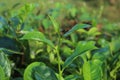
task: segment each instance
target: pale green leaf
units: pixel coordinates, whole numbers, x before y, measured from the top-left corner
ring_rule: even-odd
[[[52,16],[49,16],[51,21],[52,21],[52,23],[56,33],[59,33],[59,25],[56,21]]]
[[[4,80],[5,78],[5,74],[3,69],[0,65],[0,80]]]
[[[87,62],[85,62],[83,66],[83,74],[84,80],[102,80],[102,76],[101,71],[102,71],[101,66],[97,65],[95,62],[89,61]]]

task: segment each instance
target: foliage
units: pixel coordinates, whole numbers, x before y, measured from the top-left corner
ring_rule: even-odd
[[[38,4],[26,4],[18,10],[12,9],[8,11],[6,17],[4,13],[4,15],[0,16],[0,80],[120,80],[120,70],[119,72],[120,64],[120,53],[119,55],[120,48],[120,44],[119,42],[120,38],[118,38],[119,34],[119,27],[115,27],[108,21],[100,22],[100,18],[102,13],[102,9],[100,12],[98,10],[99,15],[92,16],[92,14],[88,12],[86,6],[79,8],[71,4],[67,4],[65,5],[61,3],[56,3],[55,5],[56,7],[50,9],[44,13],[39,13]],[[60,16],[62,12],[65,12],[61,20],[61,16]],[[107,27],[103,27],[103,25],[106,26]],[[65,9],[62,8],[65,7]]]

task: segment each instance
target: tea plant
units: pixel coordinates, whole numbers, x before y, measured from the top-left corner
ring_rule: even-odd
[[[90,15],[85,11],[84,6],[81,10],[82,14],[85,14],[79,19],[81,20],[91,18],[87,21],[91,23],[89,24],[85,22],[76,22],[75,25],[66,32],[61,32],[61,27],[62,29],[63,24],[59,24],[56,18],[60,15],[58,14],[56,10],[60,11],[61,5],[63,4],[56,3],[57,9],[54,10],[44,15],[37,15],[33,12],[34,10],[38,5],[34,4],[27,4],[18,10],[15,10],[8,12],[10,14],[6,16],[8,17],[0,17],[0,80],[118,80],[119,78],[119,71],[120,65],[119,60],[119,54],[120,46],[119,39],[117,36],[119,35],[119,29],[114,32],[110,33],[113,29],[111,24],[104,23],[105,27],[106,26],[110,28],[102,28],[98,27],[97,19],[93,17],[90,18]],[[77,14],[78,13],[77,8],[73,7],[71,8],[68,4],[66,8],[69,8],[68,13],[70,15],[68,19],[71,19],[76,18]],[[43,22],[39,24],[39,20]]]

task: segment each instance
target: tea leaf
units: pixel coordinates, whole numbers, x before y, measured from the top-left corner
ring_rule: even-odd
[[[55,75],[53,70],[48,67],[43,63],[41,62],[35,62],[31,63],[25,70],[24,75],[24,80],[57,80],[56,75]]]
[[[29,32],[24,35],[21,39],[23,40],[27,39],[28,40],[33,40],[40,41],[46,43],[52,47],[54,47],[54,44],[49,40],[45,37],[43,33],[36,31],[31,31],[33,32]]]
[[[94,36],[102,34],[98,31],[97,27],[94,27],[90,29],[87,34],[89,35],[87,36]]]
[[[56,33],[59,33],[59,25],[56,21],[52,16],[49,16],[51,21],[52,21],[52,23]]]
[[[8,59],[8,58],[2,50],[0,50],[0,65],[3,69],[6,77],[10,77],[11,73],[11,65]]]
[[[4,80],[5,78],[5,74],[3,69],[0,65],[0,80]]]
[[[79,78],[80,76],[73,74],[75,75],[68,75],[66,78],[65,76],[65,80],[75,80]]]
[[[102,69],[101,71],[101,66],[97,65],[95,62],[89,61],[87,62],[85,62],[83,66],[83,72],[84,80],[102,80],[102,78],[101,75],[102,77],[101,73]]]
[[[0,50],[5,51],[5,53],[10,54],[17,53],[15,54],[20,54],[19,51],[20,53],[19,48],[20,44],[18,47],[17,41],[11,38],[7,37],[0,37]]]
[[[65,37],[69,35],[75,31],[79,29],[87,28],[91,26],[87,24],[75,24],[77,25],[73,26],[73,28],[69,30],[69,31],[64,34],[64,38]]]
[[[107,59],[110,55],[110,51],[109,46],[106,46],[106,47],[99,49],[98,49],[93,52],[94,54],[92,58],[92,60],[96,60],[97,59],[101,61],[102,61],[102,63],[107,60]]]
[[[117,74],[116,73],[120,70],[118,70],[120,67],[120,61],[118,61],[116,66],[115,67],[110,73],[111,77],[115,79],[116,80]]]
[[[73,60],[74,60],[80,55],[86,52],[87,51],[97,48],[93,45],[95,45],[95,42],[91,41],[87,42],[86,41],[82,41],[80,42],[79,42],[75,49],[75,50],[71,56],[66,59],[64,65],[63,64],[63,69],[64,69],[69,65],[71,64]]]
[[[46,30],[47,29],[51,26],[51,21],[47,19],[43,19],[42,24]]]

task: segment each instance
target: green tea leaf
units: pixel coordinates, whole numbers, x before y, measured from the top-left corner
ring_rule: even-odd
[[[53,70],[46,66],[44,63],[40,62],[35,62],[31,63],[25,70],[24,75],[24,80],[57,80],[57,78]]]
[[[106,46],[106,47],[98,49],[93,52],[94,54],[92,58],[92,60],[97,60],[95,59],[102,61],[102,63],[107,60],[110,56],[110,51],[109,46]]]
[[[52,16],[49,16],[51,21],[52,21],[52,23],[56,33],[59,33],[59,25],[56,21]]]
[[[120,65],[120,61],[118,61],[114,69],[110,72],[110,76],[116,80],[117,74],[118,70],[119,72]]]
[[[66,78],[65,76],[65,80],[77,80],[80,76],[73,74],[75,75],[68,75]]]
[[[4,80],[5,78],[5,74],[3,69],[0,65],[0,80]]]
[[[83,66],[83,74],[84,80],[102,80],[102,76],[101,73],[102,69],[101,71],[101,66],[97,65],[95,62],[89,61],[87,62],[85,62]]]
[[[0,52],[0,65],[3,69],[5,74],[5,77],[10,77],[11,73],[11,67],[10,60],[9,62],[7,55],[6,57],[5,51],[4,53],[1,49]]]
[[[73,8],[70,9],[70,13],[72,17],[75,17],[77,12],[77,9],[73,7]]]
[[[51,26],[51,21],[47,19],[43,19],[42,24],[46,30],[47,29]]]
[[[19,52],[19,48],[20,44],[19,47],[17,43],[19,43],[15,40],[11,38],[7,37],[0,37],[0,50],[7,51],[5,53],[9,54],[18,53],[19,55],[20,50]]]
[[[115,52],[119,51],[120,47],[120,41],[119,43],[120,39],[120,38],[114,38],[116,39],[113,38],[110,44],[111,49],[114,53]]]
[[[33,40],[40,41],[46,43],[52,47],[54,47],[54,44],[49,40],[45,37],[43,33],[36,31],[31,31],[33,32],[29,32],[24,35],[21,39],[24,40],[25,39],[29,40]]]
[[[64,65],[63,64],[63,69],[64,69],[69,65],[71,64],[73,60],[74,60],[79,56],[87,51],[97,48],[93,45],[95,45],[95,42],[91,41],[87,42],[86,41],[82,41],[80,42],[79,42],[75,49],[75,50],[71,56],[66,59]]]
[[[87,24],[75,24],[77,25],[73,26],[73,28],[69,30],[69,31],[64,34],[64,38],[65,37],[69,35],[75,31],[79,29],[87,28],[91,26]]]
[[[27,14],[27,16],[29,12],[30,13],[34,10],[37,5],[38,4],[27,4],[29,3],[26,4],[18,10],[18,14],[21,15],[22,14],[23,15]]]
[[[97,27],[94,27],[90,29],[87,34],[89,35],[87,36],[93,36],[93,37],[97,35],[98,35],[102,34],[99,32]]]

